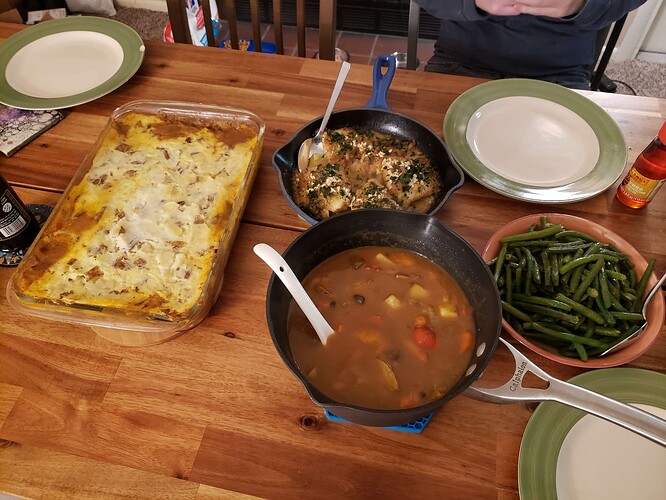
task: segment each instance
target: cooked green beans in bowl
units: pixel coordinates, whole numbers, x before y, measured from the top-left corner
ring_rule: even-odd
[[[562,363],[589,368],[615,366],[625,363],[641,355],[656,338],[664,322],[664,301],[653,300],[648,310],[648,327],[642,335],[617,352],[600,357],[601,353],[625,339],[643,325],[641,309],[645,292],[656,280],[653,273],[655,260],[647,261],[623,238],[592,222],[578,217],[561,214],[535,214],[514,221],[496,232],[486,246],[483,256],[494,275],[502,301],[504,328],[516,339],[539,354]]]

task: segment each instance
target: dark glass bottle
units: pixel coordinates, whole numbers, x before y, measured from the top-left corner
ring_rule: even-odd
[[[627,175],[618,187],[617,198],[624,204],[632,208],[641,208],[647,205],[654,197],[658,191],[666,182],[666,123],[664,123],[657,136],[638,157]]]
[[[5,251],[13,251],[27,248],[33,241],[38,233],[40,228],[38,223],[8,183],[0,176],[0,250]]]

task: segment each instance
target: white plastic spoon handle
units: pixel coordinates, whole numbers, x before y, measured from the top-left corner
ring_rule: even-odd
[[[338,98],[351,66],[350,63],[345,61],[346,62],[342,62],[342,66],[339,73],[330,99],[319,129],[317,135],[321,135],[325,129],[335,104]]]
[[[315,305],[287,263],[277,251],[267,244],[261,243],[254,246],[253,250],[274,272],[291,294],[314,328],[322,343],[325,345],[328,337],[335,331],[332,328]]]

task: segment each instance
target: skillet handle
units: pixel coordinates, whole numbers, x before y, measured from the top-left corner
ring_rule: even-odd
[[[497,388],[483,388],[471,386],[465,391],[465,395],[473,399],[497,403],[556,401],[599,417],[642,436],[666,448],[666,421],[643,410],[634,406],[620,402],[590,390],[560,380],[551,376],[539,368],[505,340],[500,338],[513,355],[515,359],[516,366],[514,374],[510,381]],[[549,385],[546,389],[528,388],[522,386],[522,381],[527,372],[531,372]]]
[[[371,99],[363,108],[385,109],[389,110],[387,99],[387,94],[396,70],[396,61],[394,56],[388,55],[378,56],[374,65],[373,76],[373,93]],[[381,73],[385,62],[388,66],[386,73]]]

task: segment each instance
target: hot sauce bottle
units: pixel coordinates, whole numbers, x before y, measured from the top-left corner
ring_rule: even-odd
[[[25,249],[30,245],[40,230],[39,224],[6,181],[0,176],[0,250],[8,252]]]
[[[653,198],[666,181],[666,123],[664,123],[657,135],[639,156],[622,182],[618,187],[617,198],[624,204],[632,208],[641,208],[647,205]]]

